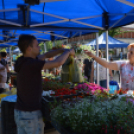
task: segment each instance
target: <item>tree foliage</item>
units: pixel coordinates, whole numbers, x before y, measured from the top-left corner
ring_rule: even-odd
[[[114,36],[125,32],[127,31],[121,31],[121,28],[114,28],[110,30],[109,29],[108,33],[111,37],[115,37]],[[106,32],[101,30],[99,31],[99,35],[100,35],[104,32]]]

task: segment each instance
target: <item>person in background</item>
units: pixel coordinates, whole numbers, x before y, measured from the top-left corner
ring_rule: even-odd
[[[123,53],[124,52],[120,51],[120,59],[123,59]]]
[[[14,70],[14,62],[12,62],[11,70],[15,71]]]
[[[83,69],[83,64],[81,59],[78,59],[78,61],[79,67],[82,72]]]
[[[5,60],[1,58],[1,53],[0,55],[0,93],[6,92],[5,91],[5,86],[7,78],[7,74],[6,65],[6,61]]]
[[[110,61],[111,62],[113,62],[113,58],[111,56]],[[114,70],[112,70],[112,74],[114,75]]]
[[[16,60],[17,55],[15,54],[13,54],[12,57],[12,61],[15,62]]]
[[[7,79],[6,83],[10,82],[9,81],[10,76],[10,72],[7,60],[6,61],[7,57],[7,53],[5,52],[1,52],[1,58],[5,60],[6,64],[5,62],[6,66],[7,74]]]
[[[61,71],[62,67],[61,65],[60,67],[56,68],[56,75],[59,76],[61,75]]]
[[[8,53],[6,53],[7,55],[5,60],[6,60],[9,65],[11,61],[11,59]]]
[[[100,86],[104,88],[107,88],[107,69],[101,65],[99,63],[99,74]],[[98,63],[94,62],[94,75],[95,83],[97,83],[97,75],[96,77],[97,73],[97,64]],[[112,80],[113,77],[112,72],[113,71],[109,70],[110,77]],[[102,54],[100,50],[99,51],[99,56],[101,59],[102,55]],[[105,60],[104,57],[103,59]]]
[[[83,63],[82,72],[85,74],[83,75],[87,77],[87,81],[93,83],[94,82],[93,77],[94,69],[93,65],[94,67],[93,62],[92,60],[88,61],[90,60],[86,58],[87,59],[84,59]]]
[[[34,36],[30,35],[20,35],[18,42],[18,46],[21,51],[23,54],[23,56],[19,57],[15,63],[14,69],[17,74],[17,100],[14,111],[14,116],[17,127],[17,130],[18,134],[44,134],[44,124],[41,109],[41,102],[43,89],[42,88],[42,83],[41,70],[56,68],[62,65],[67,59],[70,55],[74,55],[75,53],[73,49],[67,49],[69,50],[63,49],[54,50],[41,55],[39,55],[40,51],[40,48],[37,40]],[[45,59],[53,57],[60,54],[62,54],[60,56],[55,59],[51,61],[45,61]]]

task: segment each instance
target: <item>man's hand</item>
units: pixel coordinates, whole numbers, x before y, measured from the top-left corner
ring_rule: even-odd
[[[90,57],[94,58],[95,55],[89,51],[88,50],[84,50],[85,53]]]
[[[70,56],[74,56],[75,54],[75,53],[74,49],[70,49]]]

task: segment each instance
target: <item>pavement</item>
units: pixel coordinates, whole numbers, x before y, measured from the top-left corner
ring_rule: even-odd
[[[58,131],[54,130],[53,131],[46,133],[46,132],[43,134],[60,134]]]
[[[113,80],[117,82],[118,82],[119,86],[120,84],[119,77],[119,73],[116,71],[114,71]]]

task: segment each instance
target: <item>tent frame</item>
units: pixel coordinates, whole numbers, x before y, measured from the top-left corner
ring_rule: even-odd
[[[124,17],[122,17],[118,20],[111,26],[109,27],[108,17],[114,15],[120,15],[118,14],[111,14],[105,13],[102,15],[86,16],[81,18],[77,18],[71,19],[60,16],[59,16],[52,14],[47,13],[38,11],[36,10],[30,9],[30,8],[29,4],[26,9],[25,7],[23,10],[27,11],[27,16],[24,25],[10,21],[0,19],[0,22],[7,24],[9,24],[8,28],[5,24],[5,26],[1,25],[0,28],[5,29],[32,29],[34,30],[39,29],[43,30],[42,27],[46,28],[49,32],[50,31],[57,31],[55,30],[63,31],[60,29],[64,29],[64,31],[72,31],[77,29],[78,31],[83,30],[89,31],[87,30],[105,30],[106,32],[106,46],[107,62],[108,60],[108,30],[112,28],[118,24],[119,22],[125,18],[130,15],[134,16],[134,14],[132,13],[134,10],[134,9],[132,10],[128,13],[120,14]],[[59,19],[62,19],[60,20],[54,21],[42,23],[34,24],[29,25],[28,23],[29,17],[29,11],[34,12],[45,15]],[[81,22],[80,20],[94,18],[98,17],[102,17],[103,15],[105,19],[105,27],[96,26],[88,23]],[[85,29],[83,28],[76,28],[66,27],[62,28],[49,26],[49,28],[47,25],[63,23],[64,22],[72,22],[83,25],[83,26],[87,26],[90,27]],[[16,8],[12,9],[6,9],[0,10],[0,12],[18,11],[21,11],[22,9],[23,8]],[[134,7],[134,4],[125,0],[115,0],[125,4]],[[45,34],[50,34],[52,38],[50,39],[55,39],[55,36],[57,36],[57,34],[46,32],[42,32]],[[107,68],[107,87],[109,83],[109,73]],[[98,33],[96,33],[96,41],[98,45]],[[56,38],[62,37],[66,38],[68,37],[63,36],[63,32],[62,35],[61,35]],[[97,51],[99,47],[97,44]],[[23,12],[23,17],[25,13],[26,12]],[[4,42],[4,44],[7,44],[7,42]],[[97,52],[97,57],[98,55],[98,50]],[[97,74],[97,79],[98,79],[98,75]],[[98,68],[97,66],[97,70],[98,72]],[[41,0],[42,3],[43,0]],[[52,0],[55,1],[57,0]],[[48,29],[52,28],[49,30]],[[98,80],[97,81],[98,84]],[[46,26],[48,27],[45,27]]]

